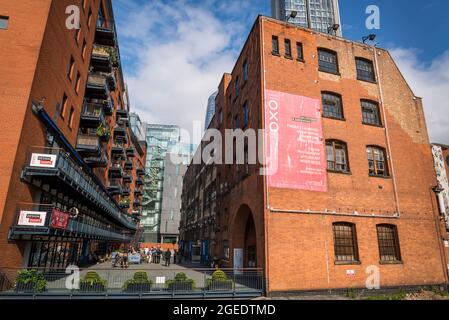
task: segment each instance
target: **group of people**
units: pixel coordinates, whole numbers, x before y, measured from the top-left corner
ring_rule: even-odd
[[[127,251],[121,251],[115,252],[115,256],[113,256],[113,263],[112,265],[115,269],[115,267],[119,266],[123,269],[125,269],[129,267],[129,261],[128,263],[129,258],[129,254],[133,253],[129,250]]]
[[[147,248],[143,249],[143,256],[147,258],[146,259],[147,263],[161,264],[161,257],[164,261],[164,265],[168,267],[170,266],[172,258],[173,258],[173,263],[180,263],[180,256],[178,250],[172,250],[168,249],[164,252],[161,247],[153,247],[151,248]]]

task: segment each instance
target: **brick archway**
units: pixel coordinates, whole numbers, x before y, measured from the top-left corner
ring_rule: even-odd
[[[232,229],[232,249],[243,249],[243,268],[254,268],[258,267],[257,263],[258,247],[257,248],[256,227],[254,217],[252,210],[246,205],[242,205],[237,212],[233,220]],[[233,260],[233,252],[231,252],[231,256]]]

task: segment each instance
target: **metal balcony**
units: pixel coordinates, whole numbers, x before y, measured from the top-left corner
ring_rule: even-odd
[[[82,111],[80,119],[80,126],[83,127],[89,127],[96,128],[101,124],[105,125],[105,117],[103,105],[99,104],[85,102]]]
[[[133,204],[133,208],[138,208],[142,207],[142,202],[139,200],[134,200]]]
[[[124,196],[130,196],[131,192],[130,188],[125,186],[125,187],[122,188],[122,191],[121,195]]]
[[[126,126],[124,122],[118,121],[114,129],[114,133],[116,137],[125,137],[126,135]]]
[[[122,141],[114,141],[113,146],[112,144],[111,154],[117,156],[124,157],[125,153],[125,149],[124,144]]]
[[[55,184],[59,184],[81,199],[97,209],[98,214],[103,215],[108,218],[113,219],[125,227],[132,230],[136,230],[137,226],[128,216],[124,215],[117,204],[102,185],[94,178],[93,174],[85,171],[81,168],[79,164],[72,160],[69,154],[60,149],[52,148],[32,148],[29,154],[28,161],[22,172],[22,179],[28,183],[32,183],[34,178],[44,182],[48,181]]]
[[[99,157],[101,154],[101,147],[100,138],[96,135],[79,134],[77,138],[77,145],[76,149],[82,156],[93,155]]]
[[[86,97],[92,99],[96,99],[107,100],[109,96],[109,89],[108,85],[107,76],[97,73],[90,73],[87,80],[86,91]]]
[[[99,17],[97,20],[96,30],[95,37],[95,43],[97,44],[114,47],[117,43],[115,29],[115,25],[113,20],[109,20]]]
[[[95,45],[94,43],[91,59],[91,66],[97,71],[108,73],[112,72],[112,65],[113,67],[112,60],[113,48],[107,46]]]
[[[108,87],[110,91],[115,91],[117,87],[117,82],[114,74],[112,73],[110,73],[107,77],[107,79]]]
[[[62,225],[55,222],[54,215],[69,215],[66,213],[62,212],[53,205],[43,204],[18,204],[15,219],[11,227],[9,237],[12,240],[18,240],[24,237],[31,236],[54,236],[70,238],[73,237],[88,239],[128,242],[133,238],[131,234],[123,233],[109,225],[106,225],[99,222],[92,222],[92,219],[88,224],[82,217],[74,218],[68,217],[67,225]]]
[[[139,197],[143,195],[143,190],[139,188],[136,188],[134,191],[134,195],[137,197]]]
[[[132,175],[130,174],[125,173],[123,177],[123,182],[126,183],[132,183],[133,179]]]
[[[126,161],[124,166],[125,170],[133,170],[133,166],[134,166],[132,161],[128,160]]]
[[[112,195],[121,195],[122,193],[122,181],[119,179],[111,179],[107,187],[108,192]]]
[[[145,175],[145,169],[141,167],[138,167],[136,170],[137,175],[141,175],[139,176]]]
[[[84,158],[84,160],[86,163],[88,165],[92,168],[105,168],[108,166],[109,160],[107,153],[102,149],[101,152],[100,156],[91,156]]]
[[[123,170],[121,163],[117,162],[115,163],[111,163],[111,165],[109,169],[109,176],[112,178],[122,178],[124,173]]]
[[[135,157],[135,149],[134,147],[130,147],[126,149],[126,154],[127,156],[132,158]]]
[[[145,184],[144,178],[143,180],[141,177],[138,177],[136,180],[136,185],[141,186]]]

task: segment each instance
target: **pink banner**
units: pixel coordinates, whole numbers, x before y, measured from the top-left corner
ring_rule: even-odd
[[[327,177],[325,151],[323,138],[320,101],[306,97],[274,91],[266,90],[265,122],[266,138],[266,173],[269,187],[303,190],[322,192],[327,192]]]

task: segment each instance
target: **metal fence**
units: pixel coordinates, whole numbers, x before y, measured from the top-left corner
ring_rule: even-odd
[[[167,269],[147,270],[139,270],[123,269],[119,268],[109,269],[82,269],[77,272],[60,269],[45,270],[35,269],[22,270],[14,269],[8,269],[4,271],[12,285],[1,287],[0,298],[30,298],[61,297],[72,298],[93,297],[112,298],[116,297],[125,298],[160,298],[165,299],[188,298],[203,298],[212,297],[216,298],[249,297],[256,297],[262,295],[264,291],[263,273],[261,269],[220,269],[218,276],[215,269],[189,269],[171,270]]]

